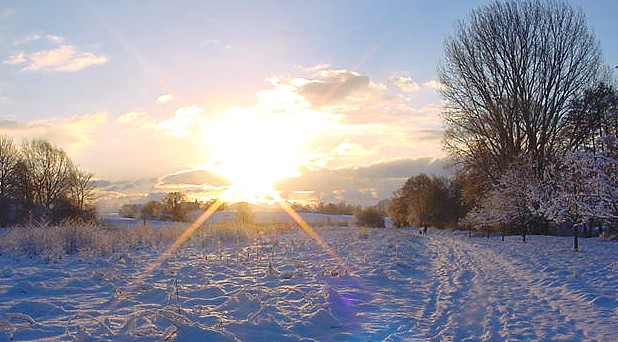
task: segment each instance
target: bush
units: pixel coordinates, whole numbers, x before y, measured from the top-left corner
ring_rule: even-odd
[[[384,228],[385,226],[384,217],[377,209],[373,208],[365,208],[355,215],[356,223],[357,225],[365,227],[369,227]]]

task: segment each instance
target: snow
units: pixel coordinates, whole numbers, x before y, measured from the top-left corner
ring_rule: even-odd
[[[618,336],[618,244],[597,239],[582,239],[580,253],[571,251],[572,238],[533,236],[523,245],[519,237],[495,238],[468,237],[466,232],[445,232],[430,230],[428,236],[419,236],[417,229],[372,229],[365,239],[355,228],[315,228],[338,256],[327,253],[298,228],[276,235],[266,235],[244,243],[188,244],[161,261],[161,249],[147,248],[103,256],[74,254],[51,263],[10,252],[0,256],[0,340],[67,340],[150,341],[166,339],[180,341],[320,341],[369,340],[400,341],[431,340],[480,341],[513,340],[584,340],[609,341]]]

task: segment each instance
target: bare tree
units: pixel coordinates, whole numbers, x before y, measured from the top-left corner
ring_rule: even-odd
[[[464,171],[474,169],[473,173],[482,175],[485,189],[496,183],[500,175],[518,155],[527,155],[533,158],[537,167],[536,173],[540,175],[547,163],[561,148],[561,135],[570,101],[593,83],[602,68],[599,42],[587,28],[585,16],[581,10],[575,10],[562,1],[497,1],[472,12],[468,20],[460,22],[455,34],[447,39],[445,45],[445,61],[439,70],[440,80],[445,86],[441,93],[446,102],[443,114],[446,127],[445,148]]]
[[[76,169],[75,169],[70,180],[70,189],[71,197],[79,211],[87,211],[87,206],[92,200],[94,195],[93,192],[93,188],[91,180],[93,176],[92,173]]]
[[[565,126],[565,139],[566,147],[570,150],[590,150],[594,155],[599,151],[599,139],[612,136],[617,138],[618,134],[618,91],[614,86],[603,83],[599,83],[593,89],[588,89],[580,96],[572,100],[566,119]]]
[[[13,176],[15,171],[15,167],[19,159],[19,153],[17,148],[14,144],[12,139],[6,136],[0,136],[0,198],[6,198],[9,194]]]
[[[33,140],[28,142],[24,143],[22,150],[24,164],[29,173],[32,190],[33,204],[42,209],[44,217],[49,217],[54,207],[62,198],[66,196],[72,186],[71,182],[76,171],[75,167],[64,151],[43,140]]]
[[[15,176],[16,166],[19,160],[18,150],[13,143],[13,140],[5,136],[0,136],[0,227],[12,221],[14,221],[16,213],[14,200],[10,197],[15,188],[13,180]]]

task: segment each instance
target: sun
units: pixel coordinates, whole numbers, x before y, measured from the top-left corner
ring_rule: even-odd
[[[278,180],[296,176],[300,166],[306,164],[312,157],[304,149],[316,130],[313,123],[307,121],[304,115],[284,113],[261,113],[241,108],[235,108],[227,111],[211,124],[207,139],[207,143],[213,159],[212,166],[208,168],[228,179],[232,184],[222,199],[226,201],[235,202],[241,201],[254,202],[267,200],[272,197],[273,186]]]

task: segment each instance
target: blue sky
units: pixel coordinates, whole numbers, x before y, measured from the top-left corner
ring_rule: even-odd
[[[328,170],[382,169],[391,162],[400,171],[404,160],[410,163],[408,175],[420,170],[439,172],[441,122],[439,118],[440,101],[436,89],[436,68],[443,55],[443,40],[452,32],[455,22],[486,1],[102,1],[17,1],[0,3],[0,132],[18,139],[43,137],[64,148],[80,166],[93,171],[100,179],[122,180],[159,179],[217,165],[216,145],[205,136],[215,136],[222,118],[284,114],[311,129],[298,129],[292,122],[287,126],[257,128],[262,135],[284,136],[273,145],[295,145],[304,158],[289,158],[293,151],[273,156],[271,160],[294,159],[289,165],[279,165],[280,169],[292,168],[288,175],[330,174]],[[618,44],[615,35],[618,1],[572,1],[573,6],[581,6],[588,16],[589,26],[600,40],[607,64],[618,65]],[[341,193],[346,200],[345,192],[356,190],[356,196],[383,197],[394,185],[380,189],[380,179],[367,177],[361,187],[324,188],[324,193]],[[320,110],[305,108],[298,95],[318,100],[327,86],[338,87],[338,102],[320,104]],[[251,136],[251,140],[231,139],[224,144],[252,145],[261,138]],[[269,148],[263,144],[250,153],[259,154]],[[292,141],[301,130],[306,141]],[[224,137],[241,135],[238,131],[224,133]]]

